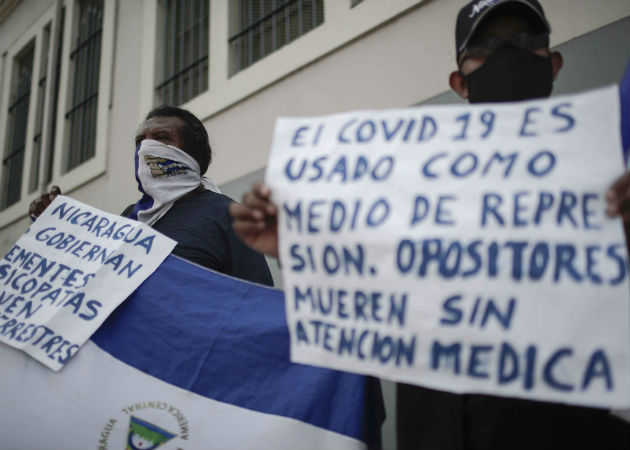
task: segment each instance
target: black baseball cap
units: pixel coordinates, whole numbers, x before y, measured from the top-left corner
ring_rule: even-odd
[[[491,12],[496,12],[498,8],[503,7],[507,5],[523,7],[526,11],[530,12],[532,17],[539,20],[542,29],[548,33],[552,30],[545,16],[541,4],[536,0],[473,0],[466,5],[460,10],[457,18],[455,35],[456,41],[456,54],[458,58],[461,52],[463,51],[481,23]]]

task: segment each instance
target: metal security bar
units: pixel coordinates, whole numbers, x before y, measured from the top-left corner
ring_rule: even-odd
[[[209,37],[209,0],[163,0],[162,4],[164,37],[162,81],[156,86],[156,92],[162,104],[179,105],[184,103],[208,89]]]
[[[61,9],[61,13],[57,39],[57,50],[55,69],[54,82],[52,94],[52,110],[50,128],[50,138],[47,145],[48,149],[46,157],[45,178],[44,183],[47,184],[52,180],[52,173],[54,157],[55,143],[57,123],[57,108],[59,96],[60,77],[62,61],[63,41],[63,37],[65,22],[65,8]]]
[[[65,171],[71,170],[94,156],[95,152],[95,143],[100,62],[103,8],[103,0],[84,0],[80,2],[79,23],[76,46],[69,55],[74,64],[74,74],[72,90],[72,108],[64,115],[70,126],[68,157],[65,166]]]
[[[237,19],[238,31],[229,38],[230,49],[232,53],[230,73],[232,75],[242,70],[323,23],[324,19],[323,0],[238,0]]]
[[[26,134],[31,88],[34,48],[32,47],[24,55],[17,60],[17,79],[14,86],[11,98],[11,103],[8,109],[8,137],[6,150],[2,160],[3,182],[0,209],[5,209],[20,200],[26,139]]]

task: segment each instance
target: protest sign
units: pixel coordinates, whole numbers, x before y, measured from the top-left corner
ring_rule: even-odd
[[[577,95],[510,104],[435,106],[385,111],[361,111],[314,118],[279,118],[266,178],[280,211],[278,228],[293,361],[369,374],[452,392],[472,392],[607,407],[629,406],[630,356],[628,258],[621,220],[605,217],[605,193],[610,183],[623,173],[617,91],[614,87]]]
[[[0,341],[21,350],[57,372],[69,360],[115,308],[137,288],[159,265],[175,246],[175,242],[143,224],[120,216],[109,214],[64,196],[58,196],[53,202],[0,261]]]

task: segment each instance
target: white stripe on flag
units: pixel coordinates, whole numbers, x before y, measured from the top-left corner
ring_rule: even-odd
[[[358,440],[293,419],[255,411],[213,400],[177,387],[146,374],[116,359],[89,340],[68,365],[58,373],[54,373],[21,352],[7,346],[0,346],[0,390],[4,411],[0,426],[3,448],[15,450],[26,449],[52,450],[121,449],[125,448],[131,414],[178,436],[161,445],[160,449],[286,449],[362,449],[366,446]]]

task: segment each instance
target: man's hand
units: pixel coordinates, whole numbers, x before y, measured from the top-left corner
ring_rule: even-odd
[[[243,195],[242,200],[242,204],[232,203],[229,207],[229,211],[233,219],[232,226],[237,236],[246,244],[257,251],[278,258],[277,208],[270,200],[271,190],[261,182],[258,182],[253,185],[251,190]]]
[[[57,186],[53,186],[50,192],[42,195],[39,199],[34,200],[30,205],[29,210],[29,215],[31,219],[31,222],[34,222],[41,214],[52,202],[57,196],[62,194],[60,188]]]
[[[613,183],[606,194],[607,206],[606,212],[609,217],[621,216],[624,226],[629,253],[630,255],[630,171],[628,171]]]

